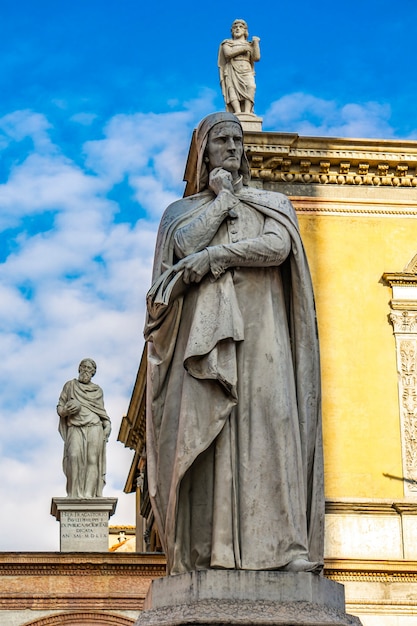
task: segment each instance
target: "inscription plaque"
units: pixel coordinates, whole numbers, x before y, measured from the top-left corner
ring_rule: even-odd
[[[67,498],[53,498],[51,512],[60,523],[60,552],[75,552],[99,552],[108,551],[108,520],[115,510],[117,499],[113,498],[99,498],[88,500],[83,500]]]

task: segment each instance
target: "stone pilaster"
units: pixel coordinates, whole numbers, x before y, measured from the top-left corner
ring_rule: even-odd
[[[391,310],[389,318],[394,330],[396,349],[396,355],[398,378],[398,391],[401,426],[402,451],[404,483],[404,495],[417,498],[417,267],[417,256],[409,264],[402,273],[386,273],[383,277],[392,288]]]

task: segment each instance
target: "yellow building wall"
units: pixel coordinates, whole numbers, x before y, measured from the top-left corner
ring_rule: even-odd
[[[360,215],[323,214],[317,213],[299,214],[300,228],[310,265],[315,292],[321,349],[326,498],[356,498],[399,499],[404,498],[395,345],[392,329],[388,319],[391,290],[382,284],[381,277],[385,271],[400,271],[416,253],[415,218]]]

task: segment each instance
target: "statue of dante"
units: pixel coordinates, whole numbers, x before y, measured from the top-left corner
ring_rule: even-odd
[[[233,22],[231,30],[233,38],[224,40],[219,46],[218,63],[220,75],[220,82],[224,99],[226,104],[226,110],[235,113],[253,113],[255,89],[254,68],[254,63],[260,60],[259,37],[253,37],[251,42],[248,41],[248,27],[244,20],[238,19]]]
[[[90,381],[96,371],[96,363],[91,359],[83,359],[79,366],[79,377],[65,383],[58,402],[57,411],[60,417],[59,431],[64,441],[63,469],[67,479],[67,496],[73,498],[88,498],[101,497],[105,482],[106,460],[106,446],[111,430],[111,423],[104,407],[102,389]]]
[[[248,187],[249,167],[244,151],[241,122],[232,113],[224,112],[206,116],[194,133],[186,174],[189,195],[169,206],[162,217],[155,252],[153,283],[147,298],[148,315],[145,332],[148,348],[147,449],[148,483],[155,517],[166,554],[169,573],[175,574],[198,569],[217,568],[259,570],[320,571],[323,561],[324,497],[320,402],[320,374],[318,342],[312,284],[294,210],[286,195]]]

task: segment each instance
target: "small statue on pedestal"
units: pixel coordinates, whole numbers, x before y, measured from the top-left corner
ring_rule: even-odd
[[[96,363],[91,359],[87,358],[82,360],[79,366],[79,377],[65,383],[58,402],[57,411],[60,418],[59,431],[64,441],[63,469],[67,479],[67,497],[72,498],[91,498],[102,497],[102,493],[105,482],[106,460],[106,446],[111,430],[111,423],[104,407],[102,388],[90,381],[96,372]]]
[[[218,57],[218,63],[220,75],[220,82],[227,111],[236,114],[244,113],[254,115],[254,98],[256,86],[255,81],[254,63],[260,60],[259,37],[253,37],[252,42],[248,41],[248,29],[247,24],[243,19],[238,19],[233,22],[231,29],[233,39],[225,39],[220,45]]]

